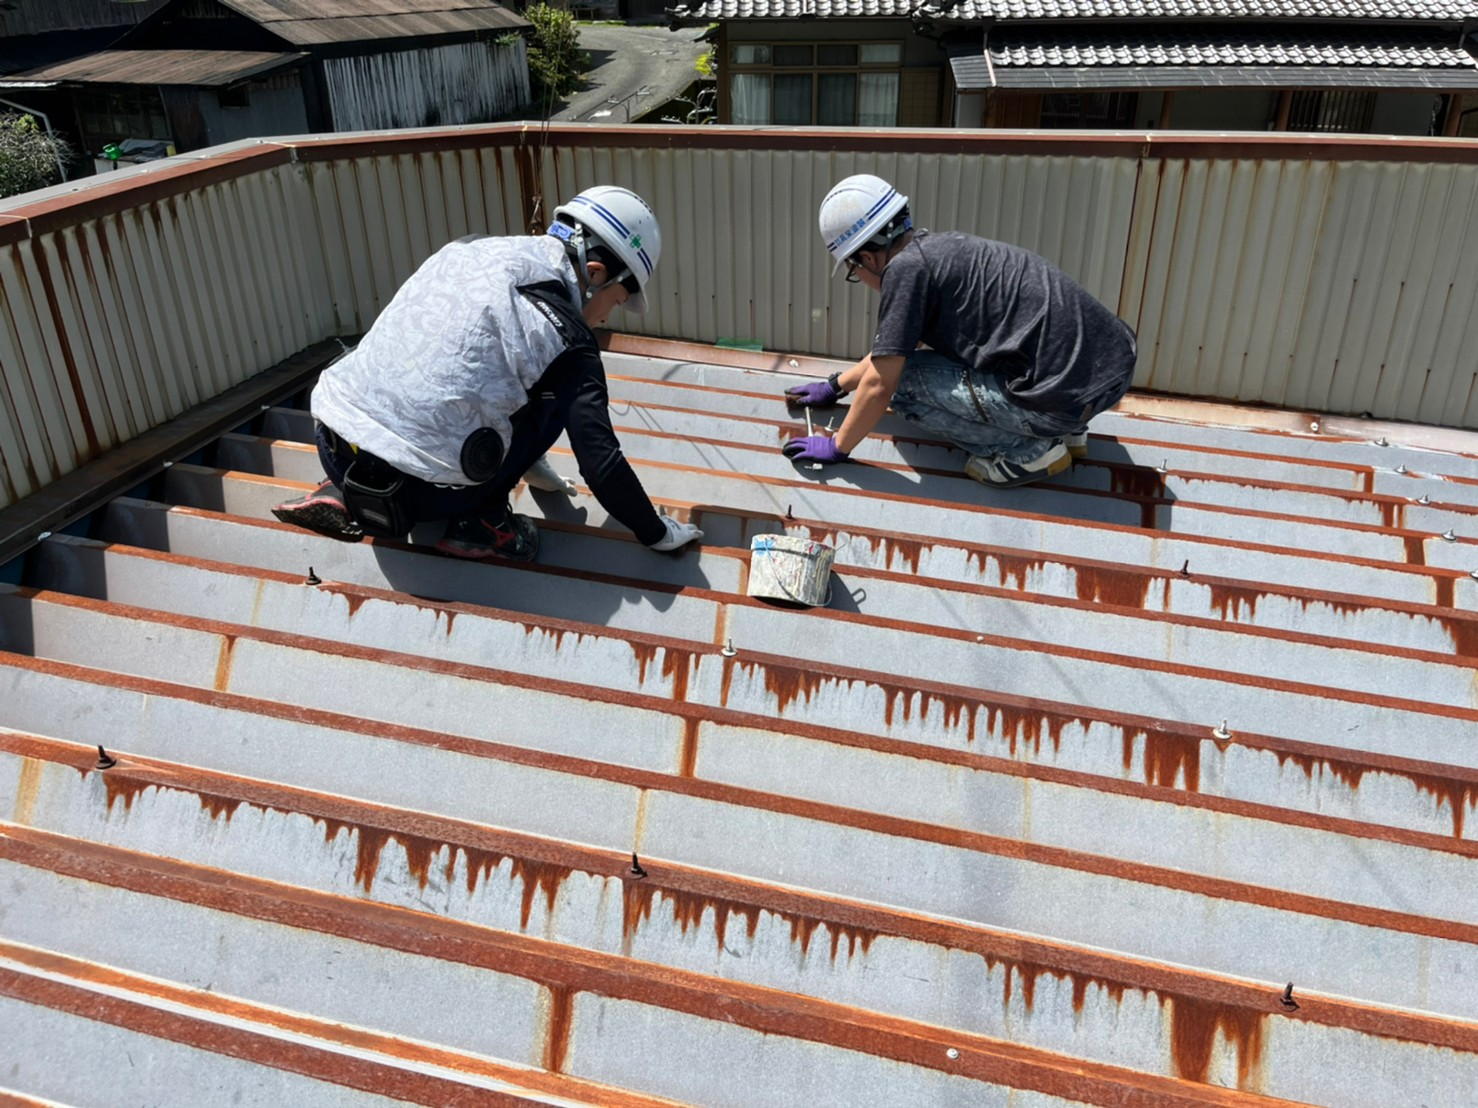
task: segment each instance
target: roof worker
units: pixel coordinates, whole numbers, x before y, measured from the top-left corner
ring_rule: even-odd
[[[419,521],[448,520],[437,550],[462,558],[531,561],[538,551],[538,531],[531,519],[511,512],[508,496],[522,476],[538,488],[562,481],[540,460],[562,431],[567,432],[583,478],[604,508],[653,550],[671,551],[702,538],[702,530],[657,513],[622,452],[610,422],[606,379],[593,327],[604,323],[614,307],[640,312],[661,249],[658,220],[643,199],[622,187],[600,186],[582,192],[556,209],[546,236],[465,236],[439,249],[404,283],[356,348],[324,371],[311,396],[318,452],[328,478],[310,494],[272,509],[279,519],[341,540],[358,541],[365,533],[403,537]]]
[[[907,198],[879,177],[863,174],[842,179],[826,196],[819,209],[820,234],[834,260],[833,275],[845,264],[849,283],[859,281],[881,295],[877,330],[868,357],[825,380],[787,389],[787,400],[804,406],[825,407],[855,393],[846,417],[833,437],[821,434],[792,439],[781,448],[791,460],[825,464],[846,461],[888,408],[967,452],[966,474],[989,487],[1011,487],[1057,475],[1086,451],[1088,421],[1120,400],[1131,384],[1137,345],[1132,329],[1054,265],[1023,248],[959,232],[930,233],[913,227]]]

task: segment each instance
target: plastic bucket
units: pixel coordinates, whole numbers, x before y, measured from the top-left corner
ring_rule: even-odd
[[[831,594],[831,573],[836,551],[828,545],[805,538],[781,534],[762,534],[752,539],[747,591],[749,596],[786,606],[804,608],[827,605]]]

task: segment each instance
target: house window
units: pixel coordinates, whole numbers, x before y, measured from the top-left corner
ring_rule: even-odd
[[[1132,127],[1137,105],[1137,92],[1086,92],[1082,93],[1054,93],[1043,96],[1040,123],[1042,128],[1105,129],[1120,129]]]
[[[754,124],[892,127],[897,121],[901,68],[902,44],[894,42],[848,43],[734,43],[730,51],[730,122],[737,124]]]
[[[1288,130],[1310,132],[1364,132],[1369,130],[1375,107],[1375,91],[1331,89],[1332,90],[1295,91],[1292,95],[1288,121]]]
[[[250,107],[250,99],[248,87],[244,84],[218,90],[217,95],[218,104],[223,109],[244,109]]]

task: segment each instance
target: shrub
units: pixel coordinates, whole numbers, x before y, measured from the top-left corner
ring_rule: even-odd
[[[0,117],[0,198],[57,183],[61,178],[57,159],[64,161],[71,156],[67,144],[46,134],[29,114],[7,114]]]
[[[578,48],[578,31],[570,12],[538,2],[528,7],[524,14],[533,27],[528,53],[529,69],[534,91],[539,100],[547,103],[574,91],[589,62],[588,56]]]

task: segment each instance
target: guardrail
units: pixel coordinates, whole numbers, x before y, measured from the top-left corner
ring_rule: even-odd
[[[649,199],[663,220],[664,253],[646,317],[620,320],[623,330],[707,342],[737,337],[780,350],[838,356],[862,354],[872,333],[875,297],[832,279],[815,230],[815,205],[833,181],[851,172],[877,171],[910,195],[917,222],[1015,241],[1055,260],[1138,329],[1142,355],[1137,385],[1164,392],[1478,428],[1478,202],[1478,142],[1305,136],[635,127],[507,124],[476,127],[291,138],[232,144],[0,203],[0,505],[21,499],[83,463],[329,336],[364,331],[407,274],[443,241],[468,233],[512,234],[543,226],[557,200],[598,181],[627,184]]]

